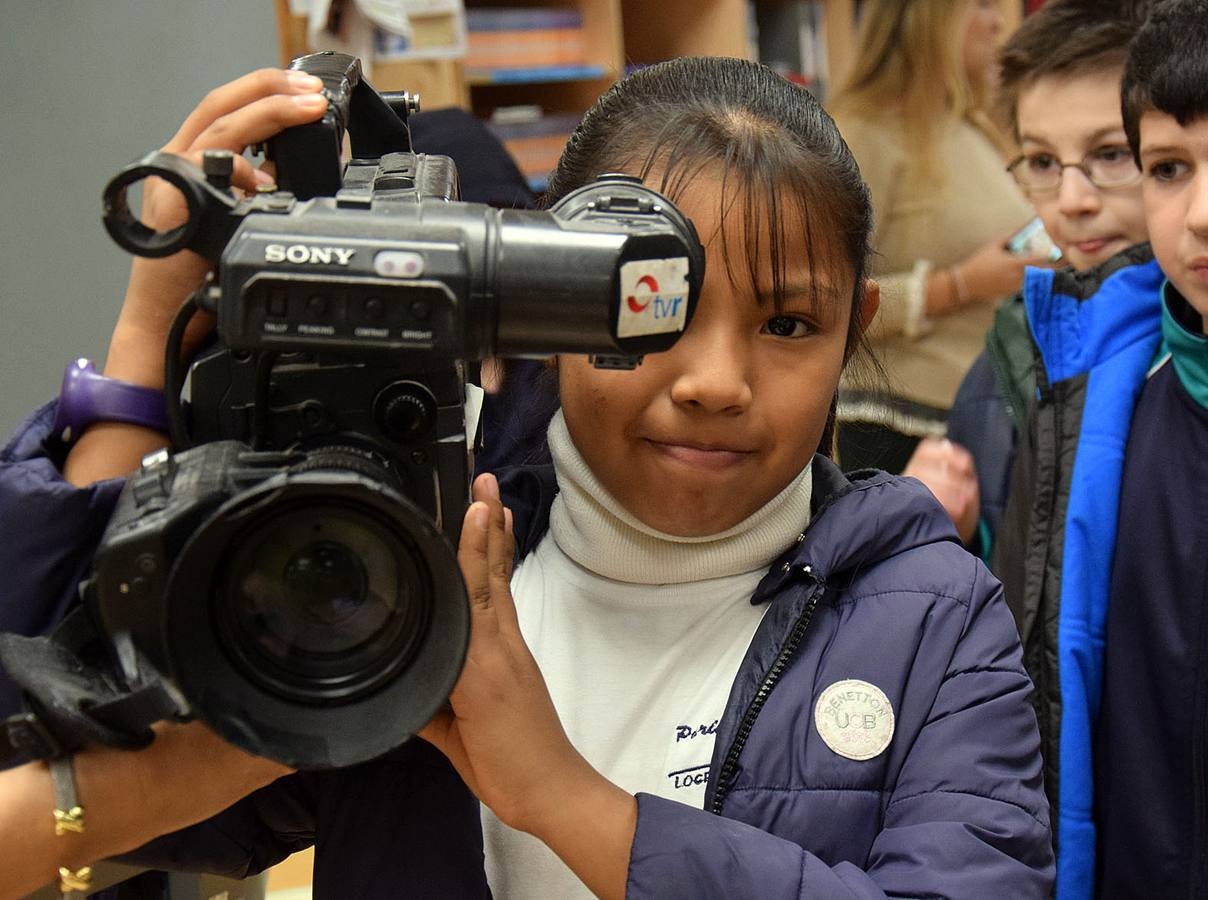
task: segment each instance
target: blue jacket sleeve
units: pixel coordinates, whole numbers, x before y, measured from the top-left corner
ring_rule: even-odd
[[[964,629],[933,692],[934,698],[884,804],[879,831],[867,860],[829,864],[799,845],[745,824],[660,798],[639,794],[637,828],[631,852],[627,889],[628,897],[802,898],[965,897],[1043,898],[1050,895],[1054,868],[1047,812],[1044,806],[1037,731],[1014,627],[997,582],[978,564]]]
[[[62,450],[56,450],[50,436],[55,410],[53,402],[35,411],[21,424],[0,453],[0,573],[0,630],[33,636],[49,633],[76,602],[78,584],[88,571],[96,548],[125,480],[106,480],[85,488],[76,488],[61,476]],[[0,717],[19,710],[19,693],[14,684],[0,672]]]

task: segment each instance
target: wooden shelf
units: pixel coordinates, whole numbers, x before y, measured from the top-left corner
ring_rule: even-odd
[[[380,59],[371,61],[369,81],[380,90],[406,90],[420,95],[423,110],[459,106],[487,119],[499,107],[536,104],[548,113],[582,113],[630,66],[686,55],[751,57],[755,51],[749,44],[751,8],[746,0],[662,0],[657,6],[645,0],[467,0],[468,9],[546,7],[577,10],[581,20],[583,59],[580,65],[479,70],[465,68],[461,59]],[[858,0],[813,0],[823,11],[827,82],[832,85],[840,81],[856,49]],[[275,0],[282,64],[309,50],[305,17],[291,15],[288,0]],[[1023,0],[996,0],[1002,5],[1009,35],[1023,18]],[[761,10],[788,0],[755,0]],[[534,183],[544,180],[530,171]]]

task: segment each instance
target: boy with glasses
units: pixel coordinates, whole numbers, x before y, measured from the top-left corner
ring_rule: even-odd
[[[1205,897],[1208,887],[1208,600],[1208,477],[1208,118],[1208,0],[1159,0],[1131,43],[1123,76],[1123,132],[1141,175],[1133,187],[1114,166],[1117,132],[1104,132],[1092,145],[1039,140],[1023,131],[1023,178],[1058,188],[1047,213],[1070,251],[1091,262],[1127,237],[1128,211],[1112,191],[1138,191],[1151,246],[1132,247],[1089,272],[1029,272],[1023,303],[1035,350],[1035,393],[1028,412],[995,562],[1024,639],[1025,661],[1034,682],[1058,856],[1057,897]],[[1072,200],[1094,189],[1104,198],[1078,207]],[[1088,114],[1089,102],[1070,108],[1069,121]]]
[[[1090,270],[1147,238],[1140,191],[1140,173],[1129,149],[1120,112],[1119,90],[1128,44],[1142,23],[1149,0],[1054,0],[1027,18],[1001,50],[1001,102],[1022,152],[1008,168],[1034,207],[1050,239],[1076,271]],[[926,482],[947,509],[970,549],[989,560],[1008,499],[1018,434],[1035,390],[1032,346],[1021,294],[1002,305],[987,336],[986,347],[962,382],[948,422],[948,440],[923,440],[904,472]]]

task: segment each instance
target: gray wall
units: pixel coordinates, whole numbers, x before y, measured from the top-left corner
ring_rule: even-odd
[[[0,0],[0,263],[0,432],[7,434],[29,409],[56,394],[65,364],[75,356],[88,356],[101,365],[123,294],[130,258],[110,241],[100,222],[101,190],[120,166],[165,142],[209,89],[256,67],[279,64],[273,0]]]

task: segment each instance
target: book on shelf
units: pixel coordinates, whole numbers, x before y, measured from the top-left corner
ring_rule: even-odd
[[[580,120],[581,113],[545,113],[540,107],[527,105],[516,107],[504,107],[496,110],[486,126],[500,139],[533,189],[540,190],[544,188],[549,174],[556,166],[569,136]]]
[[[586,63],[581,10],[571,7],[474,7],[467,11],[467,50],[464,62],[470,80],[491,81],[491,73],[507,70],[539,70],[543,68],[566,68],[572,72]]]

